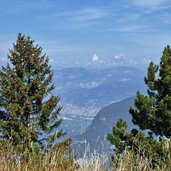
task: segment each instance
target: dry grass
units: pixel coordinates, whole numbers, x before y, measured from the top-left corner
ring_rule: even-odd
[[[55,149],[49,150],[46,152],[44,152],[44,155],[40,155],[32,154],[29,156],[29,160],[25,160],[17,158],[13,148],[9,143],[5,143],[7,144],[1,144],[0,149],[0,171],[73,171],[76,169],[76,165],[74,165],[73,161],[73,157],[69,157],[65,155],[65,149]]]
[[[91,156],[84,155],[83,158],[78,159],[77,162],[79,166],[79,167],[78,171],[103,171],[107,170],[105,168],[105,163],[109,162],[109,158],[108,157],[105,153],[101,154],[99,154],[95,151],[91,154],[89,155]]]
[[[145,155],[143,156],[139,154],[135,154],[134,151],[128,150],[125,151],[124,155],[117,160],[117,164],[116,162],[113,166],[113,170],[120,171],[171,171],[171,140],[166,140],[163,146],[163,151],[165,155],[160,161],[160,165],[157,165],[156,163],[155,168],[152,164],[152,160],[151,158],[147,158]]]
[[[68,157],[64,155],[64,150],[60,149],[61,150],[57,149],[50,150],[43,154],[45,155],[41,157],[39,156],[34,157],[30,156],[29,161],[27,162],[23,160],[17,159],[13,149],[8,143],[4,144],[0,146],[0,171],[104,171],[108,170],[115,171],[155,171],[171,171],[171,140],[167,140],[163,146],[163,150],[165,153],[165,155],[162,162],[161,163],[161,167],[158,167],[154,169],[153,170],[150,164],[151,160],[146,158],[146,156],[141,156],[143,155],[136,154],[132,151],[128,150],[125,151],[124,155],[117,160],[117,165],[116,163],[107,168],[105,168],[106,163],[110,164],[110,160],[107,155],[108,154],[101,154],[101,155],[95,152],[90,155],[84,155],[84,157],[80,159],[78,159],[73,162],[73,158]]]

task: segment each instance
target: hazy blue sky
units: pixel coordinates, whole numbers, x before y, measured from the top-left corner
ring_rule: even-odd
[[[171,43],[171,0],[0,0],[0,60],[2,64],[6,59],[6,55],[13,42],[15,42],[18,33],[21,32],[32,37],[40,46],[42,46],[49,57],[53,66],[69,66],[76,65],[80,66],[85,65],[90,66],[99,65],[108,66],[124,64],[138,66],[142,66],[150,60],[158,61],[162,53],[164,46]]]

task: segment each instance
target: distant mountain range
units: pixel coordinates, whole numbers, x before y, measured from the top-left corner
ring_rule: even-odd
[[[108,150],[109,150],[110,145],[108,141],[106,139],[108,133],[111,133],[113,127],[119,119],[123,119],[123,120],[127,121],[128,126],[128,130],[130,130],[134,128],[138,128],[132,123],[132,119],[131,116],[128,111],[129,111],[130,106],[134,106],[134,99],[136,98],[128,98],[119,102],[113,103],[101,109],[98,113],[94,118],[91,123],[83,134],[74,137],[73,145],[74,149],[78,155],[82,155],[87,147],[88,145],[88,151],[91,152],[95,149],[98,151],[103,150],[101,151]]]
[[[55,72],[53,81],[55,82],[56,87],[55,94],[59,94],[61,96],[61,100],[64,105],[64,113],[68,113],[68,111],[73,111],[71,112],[77,114],[86,113],[84,110],[85,108],[92,111],[89,115],[95,116],[95,115],[99,109],[113,102],[123,99],[127,97],[135,96],[136,91],[139,90],[143,92],[145,91],[144,81],[144,72],[136,68],[132,67],[124,66],[119,67],[104,69],[96,69],[74,68],[66,68],[53,71]],[[95,108],[96,110],[90,110]]]

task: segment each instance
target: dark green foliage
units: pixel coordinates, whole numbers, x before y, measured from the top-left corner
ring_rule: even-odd
[[[130,107],[130,112],[133,118],[133,123],[139,125],[141,130],[142,129],[148,129],[150,130],[157,135],[160,135],[161,137],[166,136],[164,137],[170,138],[171,136],[171,50],[170,46],[167,46],[164,50],[159,66],[156,65],[151,62],[148,68],[148,73],[146,78],[145,76],[145,83],[148,87],[147,94],[148,92],[148,96],[143,95],[139,92],[137,92],[137,96],[135,102],[135,108]]]
[[[52,82],[53,73],[49,64],[48,57],[44,54],[42,54],[42,48],[37,45],[34,45],[34,41],[29,37],[19,34],[16,42],[10,52],[8,56],[9,62],[6,67],[2,67],[0,74],[0,134],[2,139],[7,139],[21,152],[26,150],[31,151],[36,148],[38,149],[41,145],[49,145],[53,144],[56,139],[59,138],[66,133],[62,130],[56,131],[62,121],[60,116],[61,106],[57,106],[60,98],[51,94],[55,87],[51,82]]]
[[[114,159],[116,159],[118,155],[123,155],[125,150],[133,150],[134,154],[139,154],[140,156],[144,156],[148,159],[151,159],[151,164],[153,165],[157,163],[161,167],[163,163],[167,164],[169,160],[165,156],[164,147],[167,142],[167,138],[171,138],[171,49],[168,45],[164,50],[159,67],[152,62],[149,64],[147,77],[145,77],[145,83],[148,87],[147,94],[146,96],[142,94],[138,91],[136,98],[134,103],[135,107],[131,107],[129,111],[132,116],[133,123],[139,125],[140,131],[133,129],[130,134],[127,130],[127,125],[125,121],[119,120],[113,130],[112,134],[109,134],[107,138],[115,147],[114,148],[115,154]],[[161,136],[158,141],[153,135],[153,134]],[[143,130],[148,130],[148,137]]]
[[[127,123],[121,119],[117,122],[116,126],[113,127],[113,131],[110,135],[109,133],[107,138],[110,142],[112,144],[116,147],[114,147],[115,156],[113,157],[113,161],[117,163],[117,159],[121,157],[124,153],[125,149],[129,150],[134,151],[135,155],[137,154],[147,158],[147,159],[151,159],[153,163],[152,164],[156,163],[155,162],[159,164],[161,161],[164,155],[162,149],[162,143],[163,145],[164,141],[158,141],[150,134],[147,136],[145,136],[145,132],[143,131],[139,131],[135,129],[134,129],[130,132],[127,131]]]
[[[117,122],[115,127],[113,127],[113,131],[112,134],[108,134],[107,140],[108,139],[111,143],[111,144],[115,145],[115,149],[114,150],[116,154],[117,156],[117,154],[121,154],[125,149],[128,145],[128,140],[127,142],[128,138],[127,125],[127,123],[121,119],[119,120],[117,121],[119,122]]]

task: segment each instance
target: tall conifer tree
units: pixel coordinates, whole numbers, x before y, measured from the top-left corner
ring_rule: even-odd
[[[129,111],[132,116],[133,123],[139,126],[140,130],[134,129],[130,132],[127,131],[127,123],[122,120],[118,120],[117,124],[113,128],[112,134],[108,134],[107,138],[114,147],[115,154],[113,159],[117,162],[117,155],[124,154],[122,153],[126,150],[124,149],[131,150],[136,154],[147,157],[147,159],[151,158],[151,166],[156,168],[156,163],[159,167],[163,161],[163,163],[170,161],[165,154],[165,150],[164,149],[167,142],[166,138],[171,138],[171,50],[170,46],[166,46],[164,50],[162,56],[160,60],[160,65],[155,65],[152,61],[149,65],[148,70],[147,77],[145,77],[145,83],[148,87],[147,91],[147,95],[144,95],[138,91],[136,97],[134,104],[134,107],[130,107]],[[154,134],[160,136],[159,140],[153,137]],[[149,130],[148,135],[143,130]]]
[[[148,129],[152,132],[163,137],[163,136],[169,138],[171,137],[171,50],[170,46],[166,46],[164,50],[160,62],[160,66],[156,65],[152,62],[149,64],[147,77],[145,77],[145,83],[148,87],[147,91],[148,95],[146,96],[138,92],[136,97],[135,104],[135,108],[130,107],[130,112],[132,116],[133,120],[133,123],[139,125],[140,129]]]
[[[48,57],[44,54],[42,54],[42,48],[37,45],[34,45],[34,41],[29,37],[19,34],[16,42],[11,50],[8,56],[9,62],[6,67],[2,67],[0,74],[0,133],[1,139],[9,139],[12,144],[17,147],[22,151],[25,149],[30,149],[35,144],[39,146],[43,144],[49,145],[54,143],[54,141],[64,135],[66,133],[62,130],[56,131],[62,121],[60,116],[61,106],[58,105],[60,98],[51,94],[55,87],[52,82],[53,73],[49,64]]]

